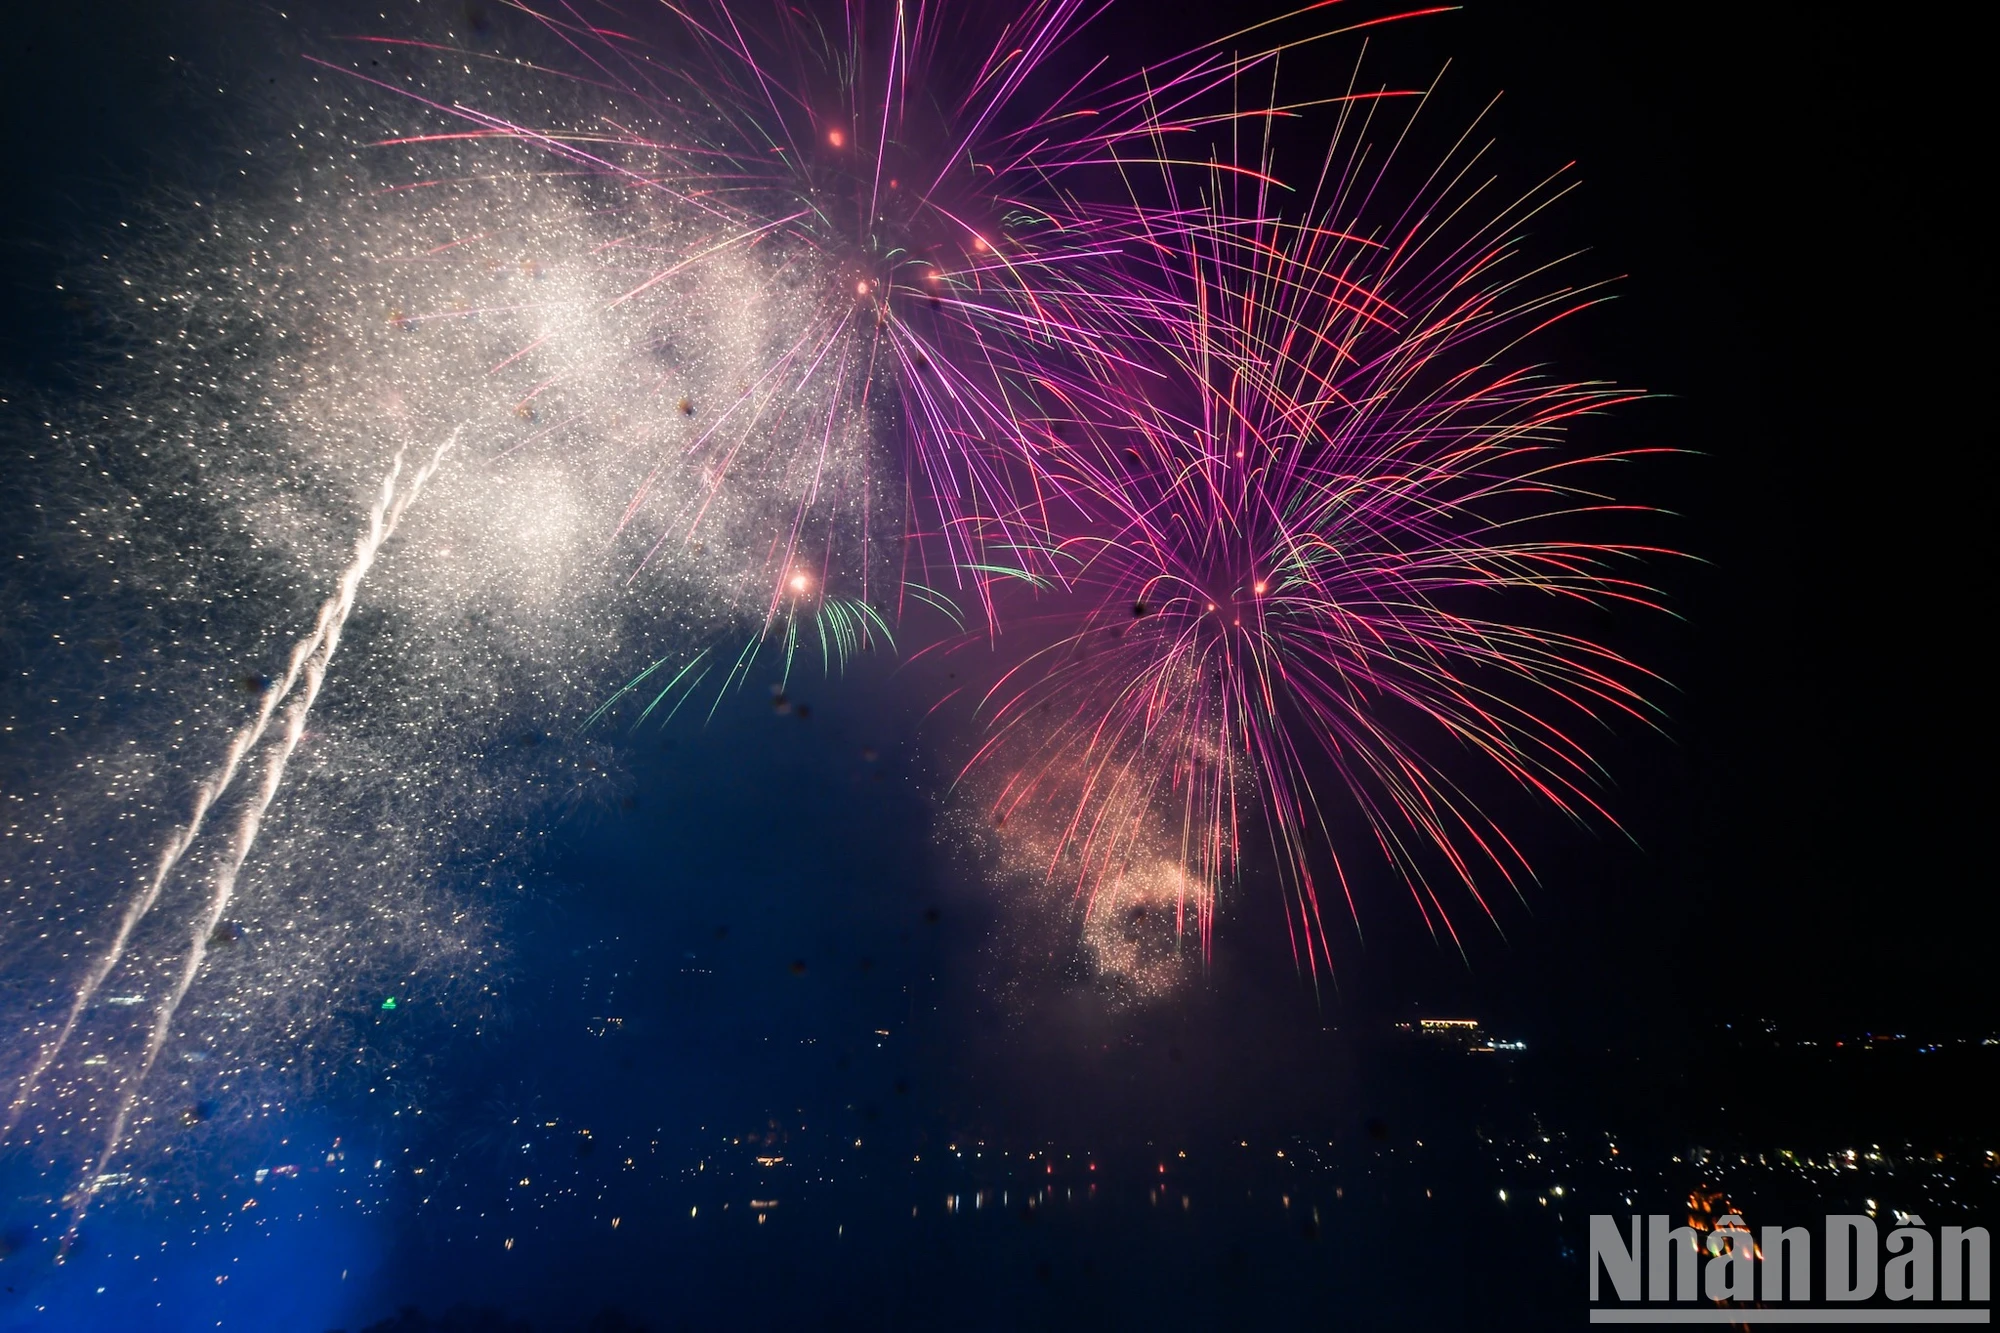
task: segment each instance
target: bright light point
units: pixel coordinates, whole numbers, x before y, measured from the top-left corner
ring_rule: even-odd
[[[1266,583],[1261,580],[1255,583],[1253,590],[1255,594],[1260,596],[1265,594],[1267,587]]]
[[[973,248],[977,251],[984,252],[989,248],[987,242],[981,237],[975,235],[973,239]]]
[[[809,579],[802,573],[793,575],[790,581],[790,585],[794,592],[802,594],[806,592],[809,586]]]
[[[857,295],[864,296],[868,295],[872,285],[866,280],[861,280],[856,283],[856,289]]]
[[[840,129],[829,130],[827,137],[829,145],[837,149],[843,147],[845,142],[845,135]]]

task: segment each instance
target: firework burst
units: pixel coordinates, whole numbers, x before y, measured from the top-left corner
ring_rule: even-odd
[[[588,190],[605,225],[587,260],[610,273],[594,308],[548,303],[550,316],[601,322],[602,344],[683,355],[646,332],[647,314],[684,303],[692,274],[739,262],[738,300],[783,299],[785,333],[705,394],[674,396],[671,367],[649,391],[630,394],[632,446],[655,458],[624,519],[657,535],[643,559],[698,546],[733,492],[768,493],[774,457],[785,457],[793,512],[776,530],[761,570],[764,618],[780,617],[795,569],[885,609],[917,584],[948,576],[991,611],[987,582],[1039,553],[1024,495],[1045,498],[1051,443],[1032,427],[1128,372],[1160,319],[1181,316],[1184,293],[1152,283],[1130,257],[1175,242],[1200,212],[1134,200],[1129,173],[1201,165],[1242,119],[1296,114],[1292,106],[1245,113],[1228,100],[1236,82],[1297,41],[1225,54],[1220,41],[1118,79],[1100,76],[1100,62],[1058,60],[1102,5],[1042,0],[982,17],[970,7],[885,0],[828,11],[705,0],[664,7],[632,32],[586,23],[567,7],[511,6],[566,58],[566,70],[437,42],[368,38],[411,62],[402,78],[345,70],[423,108],[428,127],[383,141],[385,149],[446,151],[446,160],[415,175],[413,189],[493,173],[542,181],[548,191]],[[425,62],[450,76],[473,60],[507,71],[464,97],[443,91]],[[491,247],[486,234],[453,237],[437,249],[467,260]],[[867,439],[894,437],[898,468],[868,467]],[[548,105],[552,93],[575,109],[560,119],[516,107]],[[523,404],[561,382],[536,382]],[[1262,181],[1251,168],[1217,168]]]
[[[1598,291],[1561,285],[1523,255],[1518,229],[1565,188],[1559,178],[1485,213],[1478,153],[1463,139],[1407,205],[1387,214],[1378,204],[1394,160],[1368,163],[1368,111],[1346,117],[1300,220],[1281,220],[1265,187],[1240,208],[1220,171],[1206,181],[1209,219],[1160,251],[1151,281],[1182,294],[1188,318],[1161,324],[1148,374],[1127,380],[1102,418],[1071,426],[1060,492],[1072,506],[1049,534],[1048,561],[1066,567],[1045,641],[986,696],[994,733],[971,766],[995,769],[994,818],[1062,830],[1051,872],[1074,873],[1083,898],[1121,902],[1121,880],[1168,828],[1181,845],[1183,909],[1208,946],[1218,888],[1236,875],[1246,836],[1264,830],[1291,900],[1294,948],[1316,974],[1328,965],[1324,903],[1329,882],[1353,914],[1352,848],[1370,843],[1401,875],[1431,928],[1458,941],[1450,883],[1488,915],[1491,886],[1517,887],[1530,870],[1521,852],[1463,783],[1457,757],[1474,754],[1572,817],[1606,821],[1586,736],[1616,714],[1651,721],[1640,668],[1575,627],[1573,610],[1657,601],[1628,566],[1651,549],[1593,538],[1605,515],[1622,511],[1590,479],[1631,452],[1590,453],[1564,443],[1568,423],[1636,396],[1607,384],[1552,379],[1529,359],[1526,339],[1601,299]]]
[[[424,106],[437,128],[393,137],[383,147],[449,153],[417,186],[491,170],[544,180],[551,192],[589,191],[606,226],[587,258],[606,278],[590,309],[568,305],[656,373],[657,384],[632,396],[631,446],[657,460],[635,490],[624,524],[655,534],[645,561],[669,547],[704,548],[742,491],[766,501],[777,470],[793,503],[762,559],[762,616],[783,620],[797,571],[866,602],[886,603],[879,582],[892,555],[899,583],[908,552],[879,552],[886,538],[928,529],[951,543],[1013,510],[1006,458],[1023,396],[1069,361],[1093,355],[1118,308],[1078,275],[1105,248],[1105,224],[1048,189],[1052,154],[1037,127],[1065,116],[1023,117],[1009,105],[1079,23],[1078,4],[1033,4],[970,47],[968,26],[936,7],[850,6],[835,29],[787,6],[699,5],[661,10],[647,40],[576,21],[567,11],[519,11],[570,56],[571,71],[536,68],[530,90],[551,86],[590,108],[553,123],[510,110],[497,84],[480,99],[434,95],[424,78],[370,79]],[[700,395],[681,390],[680,364],[700,355],[650,331],[649,316],[689,302],[726,303],[730,296],[689,290],[724,264],[737,266],[734,300],[782,304],[784,331]],[[902,424],[907,473],[869,466],[870,441]],[[389,41],[416,62],[482,57],[453,45]],[[944,51],[983,50],[962,67]],[[952,568],[975,568],[962,541]],[[451,238],[479,251],[484,236]],[[1022,186],[1041,181],[1041,205]]]

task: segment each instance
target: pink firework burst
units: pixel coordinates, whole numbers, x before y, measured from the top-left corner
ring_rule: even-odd
[[[1061,588],[1041,597],[1042,642],[985,696],[992,732],[967,771],[986,771],[997,824],[1029,827],[1090,904],[1167,848],[1183,868],[1183,923],[1209,945],[1218,887],[1236,876],[1246,837],[1267,835],[1291,904],[1294,949],[1315,974],[1329,965],[1323,903],[1329,886],[1356,911],[1349,866],[1356,845],[1369,845],[1399,873],[1432,929],[1459,942],[1449,884],[1487,915],[1492,885],[1518,887],[1528,863],[1468,787],[1465,760],[1481,761],[1568,815],[1605,822],[1588,737],[1617,715],[1650,722],[1645,671],[1591,635],[1590,620],[1605,607],[1658,604],[1635,564],[1662,551],[1594,536],[1631,509],[1600,493],[1596,480],[1609,465],[1647,451],[1582,451],[1565,442],[1569,423],[1639,396],[1611,385],[1554,378],[1531,360],[1535,335],[1602,299],[1599,291],[1562,285],[1519,244],[1520,226],[1566,188],[1558,176],[1495,210],[1466,139],[1401,207],[1381,207],[1394,162],[1364,152],[1373,106],[1354,104],[1296,221],[1280,217],[1268,184],[1241,195],[1222,171],[1164,188],[1202,191],[1208,217],[1154,252],[1147,283],[1177,294],[1187,317],[1158,325],[1147,369],[1098,399],[1089,420],[1069,419],[1045,561],[1062,568]],[[1268,140],[1255,179],[1270,178]]]

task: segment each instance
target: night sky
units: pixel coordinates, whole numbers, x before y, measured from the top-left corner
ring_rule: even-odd
[[[1434,942],[1385,868],[1365,868],[1364,945],[1336,921],[1332,980],[1297,971],[1268,867],[1250,861],[1199,980],[1160,1004],[1113,1004],[1037,953],[1045,941],[989,888],[941,796],[960,753],[950,714],[924,720],[959,661],[864,659],[837,680],[803,672],[779,711],[759,678],[718,708],[618,742],[616,788],[538,816],[540,849],[499,889],[498,946],[479,993],[420,977],[392,1010],[374,990],[341,1000],[348,1039],[399,1052],[387,1082],[337,1081],[240,1133],[200,1126],[205,1184],[102,1209],[58,1268],[32,1152],[0,1159],[0,1328],[497,1329],[797,1327],[1210,1327],[1285,1319],[1310,1327],[1544,1327],[1582,1321],[1582,1272],[1560,1230],[1495,1207],[1494,1142],[1544,1126],[1644,1145],[1660,1164],[1717,1137],[1899,1133],[1949,1149],[1991,1126],[1971,1097],[1985,1066],[1795,1069],[1745,1054],[1740,1029],[1830,1041],[1875,1030],[1945,1043],[1995,1032],[1990,875],[1977,855],[1991,728],[1973,687],[1984,670],[1985,334],[1992,259],[1980,223],[1972,38],[1935,15],[1487,2],[1377,32],[1370,57],[1384,77],[1426,79],[1448,61],[1439,122],[1465,123],[1489,101],[1503,171],[1529,182],[1573,160],[1583,186],[1535,228],[1539,243],[1617,281],[1615,299],[1545,349],[1562,366],[1658,394],[1581,427],[1588,444],[1673,447],[1622,476],[1623,497],[1658,507],[1645,535],[1696,558],[1656,566],[1674,615],[1621,617],[1611,640],[1666,678],[1664,735],[1624,726],[1599,744],[1622,837],[1492,791],[1541,878],[1453,949]],[[119,222],[231,191],[232,145],[260,134],[301,27],[259,6],[45,5],[14,16],[0,56],[10,187],[0,198],[0,475],[36,491],[31,442],[45,406],[88,403],[115,337],[55,284],[119,241]],[[1530,1048],[1502,1069],[1411,1054],[1393,1023],[1463,1013]],[[1182,49],[1249,13],[1174,2],[1096,34],[1127,61]],[[69,584],[28,561],[6,572],[2,661],[31,684],[49,665],[22,633]],[[1343,78],[1353,49],[1300,54],[1285,74],[1300,87]],[[0,791],[33,791],[42,749],[0,760]],[[539,763],[569,742],[509,732]],[[1662,1167],[1657,1198],[1669,1207],[1690,1183]],[[9,1017],[31,980],[9,976]],[[15,718],[35,691],[9,683]]]

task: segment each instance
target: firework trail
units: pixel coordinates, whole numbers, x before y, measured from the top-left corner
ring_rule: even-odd
[[[270,689],[256,719],[236,734],[224,763],[199,789],[194,816],[169,841],[156,872],[128,907],[111,945],[90,970],[56,1039],[43,1051],[10,1109],[10,1128],[101,985],[120,960],[139,921],[154,907],[166,881],[198,836],[207,813],[231,785],[247,752],[260,741],[280,700],[302,685],[290,702],[279,741],[266,762],[262,785],[240,820],[225,863],[191,935],[188,955],[173,991],[159,1004],[138,1070],[129,1076],[97,1162],[108,1162],[122,1142],[128,1117],[167,1039],[174,1016],[205,961],[208,944],[232,898],[238,876],[256,840],[264,814],[279,789],[361,585],[402,516],[459,440],[455,431],[399,491],[405,452],[399,449],[385,476],[367,526],[333,596],[322,606],[313,631],[294,647],[285,677]],[[78,1190],[71,1236],[87,1207],[94,1170],[86,1170]]]
[[[1522,263],[1517,229],[1563,191],[1555,179],[1477,223],[1468,206],[1486,190],[1463,139],[1409,204],[1376,221],[1387,167],[1337,135],[1302,221],[1278,218],[1265,187],[1236,205],[1220,172],[1206,181],[1210,220],[1161,252],[1158,280],[1184,290],[1190,318],[1161,326],[1154,378],[1133,385],[1063,458],[1066,513],[1048,536],[1071,596],[1040,618],[1048,641],[1008,672],[985,698],[993,733],[966,769],[994,768],[993,816],[1057,830],[1047,873],[1072,873],[1089,905],[1164,837],[1178,843],[1196,927],[1208,947],[1218,887],[1236,875],[1248,821],[1260,814],[1287,897],[1295,952],[1315,976],[1329,967],[1318,858],[1359,923],[1344,857],[1350,829],[1325,807],[1343,791],[1366,836],[1405,882],[1431,930],[1459,939],[1429,856],[1491,917],[1478,880],[1492,872],[1518,893],[1527,860],[1434,753],[1473,753],[1569,816],[1613,822],[1590,792],[1600,775],[1577,729],[1619,715],[1652,721],[1639,687],[1649,674],[1555,616],[1523,612],[1657,604],[1653,591],[1615,566],[1663,551],[1573,534],[1626,511],[1577,475],[1647,450],[1592,454],[1563,448],[1566,424],[1640,395],[1597,383],[1553,381],[1518,356],[1523,339],[1601,299],[1590,288],[1537,289],[1549,269]],[[1365,143],[1368,113],[1352,126],[1343,110],[1342,133]]]
[[[385,475],[366,530],[334,596],[322,605],[312,630],[294,645],[284,675],[265,689],[256,717],[236,732],[220,765],[198,786],[190,818],[168,840],[149,879],[126,907],[110,944],[86,972],[57,1035],[43,1046],[8,1109],[0,1139],[11,1133],[45,1073],[60,1056],[101,987],[124,956],[135,930],[157,903],[166,884],[201,833],[210,810],[230,789],[246,756],[261,741],[277,709],[304,675],[308,692],[303,709],[294,705],[293,716],[301,728],[359,585],[403,513],[458,438],[454,434],[417,476],[407,492],[397,496],[397,483],[403,467],[403,453],[400,449]],[[254,825],[227,873],[231,885],[255,835]],[[288,721],[286,754],[297,741]]]

